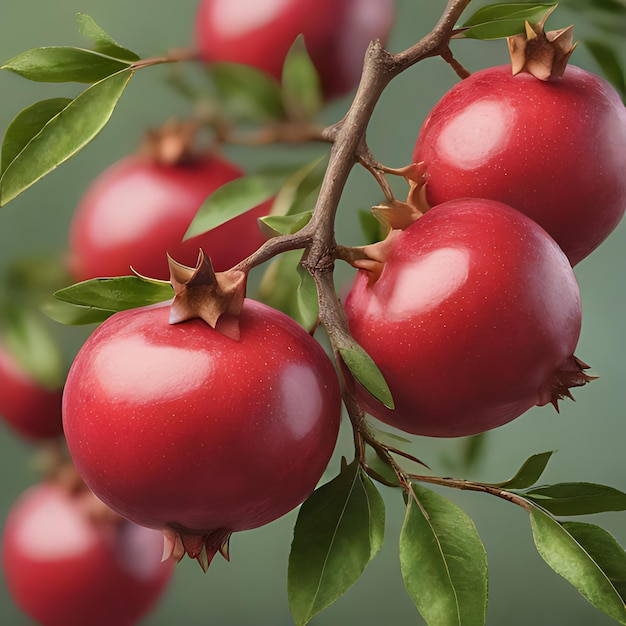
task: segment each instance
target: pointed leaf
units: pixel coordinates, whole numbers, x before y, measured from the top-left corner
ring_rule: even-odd
[[[303,266],[299,263],[297,270],[300,277],[300,282],[296,291],[299,314],[299,321],[303,327],[310,331],[314,329],[318,322],[319,311],[317,287],[313,278]]]
[[[579,532],[580,528],[574,528],[574,534],[545,512],[533,506],[530,511],[530,517],[533,536],[538,552],[550,567],[569,582],[594,606],[622,624],[626,624],[626,606],[611,579],[613,572],[605,572],[603,567],[609,564],[617,567],[621,576],[623,572],[623,556],[617,552],[608,556],[604,552],[610,545],[606,538],[599,533]],[[585,533],[581,543],[574,535]]]
[[[543,17],[555,8],[556,3],[545,4],[525,3],[500,3],[483,7],[478,10],[459,27],[461,31],[456,37],[486,40],[503,38],[524,32],[526,20],[532,24],[540,22]]]
[[[164,302],[173,298],[174,294],[171,284],[167,281],[148,280],[135,276],[124,276],[112,278],[98,278],[78,283],[58,291],[53,295],[60,300],[80,306],[84,306],[111,311],[120,311]]]
[[[485,550],[472,520],[455,504],[433,491],[414,485],[415,498],[409,497],[406,515],[400,538],[400,557],[402,573],[406,588],[417,607],[429,626],[483,626],[485,622],[487,602],[487,563]]]
[[[45,124],[41,131],[33,137],[12,162],[6,165],[0,180],[0,206],[4,205],[28,188],[59,165],[73,156],[89,144],[108,122],[117,103],[132,76],[132,72],[120,72],[88,88]]]
[[[298,269],[302,255],[302,250],[295,250],[282,253],[270,263],[262,278],[258,294],[261,301],[287,314],[306,329],[311,329],[307,324],[311,319],[303,319],[297,293],[301,280]]]
[[[389,408],[394,408],[394,404],[391,392],[382,374],[370,356],[357,344],[354,343],[349,346],[340,346],[338,349],[341,356],[346,365],[359,383],[371,394],[378,400]]]
[[[257,174],[236,179],[223,185],[214,192],[203,202],[191,223],[184,237],[186,239],[202,234],[256,207],[276,194],[284,181],[284,177],[267,174]]]
[[[270,236],[275,236],[285,234],[292,234],[297,232],[303,228],[310,220],[312,216],[312,210],[307,212],[290,215],[271,215],[260,218],[259,220],[263,225],[263,230]]]
[[[282,96],[284,107],[291,119],[311,120],[319,113],[323,105],[323,97],[318,73],[308,54],[303,36],[300,35],[289,50],[284,62],[281,81],[282,89]]]
[[[302,626],[344,594],[360,576],[369,562],[382,547],[385,518],[383,499],[370,480],[360,469],[358,462],[354,461],[349,465],[344,465],[341,472],[336,478],[317,489],[302,505],[295,527],[289,562],[288,579],[289,602],[296,626]]]
[[[76,19],[79,31],[83,36],[94,42],[94,49],[99,52],[114,58],[130,62],[138,61],[140,56],[124,47],[119,44],[94,21],[89,15],[82,13],[77,13]]]
[[[498,483],[493,483],[492,486],[510,489],[524,489],[530,487],[536,483],[543,473],[550,459],[555,451],[548,451],[542,453],[536,454],[527,459],[515,475],[515,476],[506,481]]]
[[[577,522],[562,522],[562,526],[584,549],[599,566],[609,579],[622,599],[626,602],[626,552],[609,532],[593,524]]]
[[[223,109],[228,115],[236,120],[260,122],[276,119],[282,119],[284,115],[279,84],[272,77],[257,69],[247,65],[233,63],[222,62],[211,64],[210,73]]]
[[[93,51],[71,47],[44,47],[27,51],[16,56],[6,62],[1,68],[10,71],[30,80],[40,82],[69,82],[94,83],[125,69],[129,68],[129,63],[108,57]]]
[[[312,209],[326,170],[329,155],[324,155],[291,173],[282,186],[277,194],[272,206],[271,214],[280,216],[306,212],[308,208]],[[311,202],[312,195],[316,196]]]
[[[49,121],[57,115],[71,103],[71,99],[63,98],[56,98],[38,102],[23,110],[13,121],[7,129],[2,146],[2,154],[0,176],[9,164],[15,159],[24,148],[43,128]]]
[[[77,325],[98,324],[104,321],[116,312],[112,310],[81,306],[72,304],[58,300],[51,300],[45,302],[42,306],[42,312],[55,322],[65,325]]]
[[[41,318],[25,307],[14,305],[8,305],[3,321],[0,342],[4,344],[21,367],[36,381],[45,387],[51,389],[56,389],[62,386],[65,374],[61,352]]]
[[[534,488],[521,494],[531,500],[554,515],[563,516],[591,514],[609,511],[626,511],[626,494],[612,487],[596,484],[579,482],[581,483],[562,483]]]

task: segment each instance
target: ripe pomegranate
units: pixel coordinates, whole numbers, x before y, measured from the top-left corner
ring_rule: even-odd
[[[454,86],[430,112],[419,133],[413,155],[414,162],[425,162],[426,194],[430,206],[457,198],[478,197],[501,201],[521,211],[538,223],[558,242],[573,266],[587,256],[615,229],[626,209],[626,110],[617,93],[605,80],[576,66],[568,65],[562,78],[545,81],[525,72],[513,76],[510,64],[479,71]]]
[[[117,313],[102,324],[85,343],[72,364],[65,387],[63,406],[65,431],[70,452],[80,474],[97,496],[121,515],[141,525],[164,530],[176,558],[186,552],[206,567],[218,549],[224,554],[231,532],[262,526],[293,509],[311,494],[329,461],[336,442],[340,413],[340,396],[336,371],[320,345],[289,317],[256,301],[245,300],[239,319],[240,340],[230,339],[197,317],[177,324],[169,324],[170,306],[160,306]]]
[[[324,93],[329,97],[345,94],[356,87],[361,73],[365,51],[371,40],[377,38],[385,41],[391,28],[395,13],[394,0],[266,0],[262,2],[251,0],[200,0],[195,21],[195,34],[196,44],[202,58],[208,62],[223,61],[234,62],[254,66],[280,79],[285,56],[298,35],[303,34],[308,52],[319,73]]]
[[[542,405],[570,394],[567,387],[584,384],[588,378],[582,371],[582,363],[573,357],[581,326],[581,304],[576,279],[565,255],[543,229],[524,215],[501,203],[482,199],[461,199],[436,206],[403,231],[393,231],[392,239],[384,242],[389,251],[379,277],[360,269],[345,302],[350,329],[357,342],[368,352],[389,384],[396,410],[389,410],[360,388],[357,393],[365,409],[377,418],[410,433],[440,437],[455,437],[479,433],[509,422],[534,405]]]
[[[91,493],[73,494],[58,484],[45,482],[32,487],[22,494],[12,507],[7,518],[2,541],[2,565],[10,595],[21,610],[43,626],[133,626],[153,607],[164,591],[173,571],[172,562],[161,563],[162,541],[160,533],[119,519],[94,520],[88,514],[90,500],[96,500]]]
[[[62,433],[61,403],[62,399],[62,389],[48,389],[31,377],[18,363],[5,347],[0,345],[0,414],[9,425],[19,434],[28,440],[35,441],[59,437]]]
[[[194,263],[200,247],[209,255],[217,271],[228,269],[256,250],[264,241],[256,219],[269,213],[270,205],[264,204],[204,234],[182,241],[184,235],[201,204],[214,190],[243,174],[235,165],[212,156],[199,157],[191,161],[171,164],[159,162],[151,157],[138,154],[124,158],[110,167],[91,184],[78,206],[71,223],[69,238],[69,267],[77,281],[98,277],[129,275],[132,268],[142,275],[165,280],[169,277],[167,253],[185,263]]]

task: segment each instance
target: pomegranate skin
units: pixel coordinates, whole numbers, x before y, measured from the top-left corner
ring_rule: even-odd
[[[11,428],[22,437],[33,442],[56,438],[62,436],[62,422],[61,413],[62,389],[48,389],[34,380],[17,364],[15,360],[4,347],[0,346],[0,414]]]
[[[280,80],[285,56],[298,35],[303,34],[308,52],[319,73],[324,93],[329,98],[342,95],[355,88],[360,78],[365,52],[371,40],[377,38],[385,43],[396,13],[394,0],[266,0],[260,3],[253,0],[200,0],[195,21],[195,41],[201,56],[206,62],[225,61],[255,66]]]
[[[212,157],[205,157],[191,163],[171,165],[158,163],[147,157],[133,155],[124,158],[111,166],[92,182],[78,205],[70,226],[68,266],[75,280],[79,281],[99,277],[124,276],[132,273],[131,268],[145,276],[165,280],[169,278],[167,254],[184,264],[195,266],[200,247],[211,259],[217,272],[228,269],[256,250],[265,241],[256,220],[269,213],[271,204],[264,203],[208,232],[183,241],[184,235],[204,200],[219,187],[241,176],[242,172],[230,162]]]
[[[43,626],[133,626],[152,608],[164,592],[173,572],[173,562],[161,563],[162,539],[160,533],[127,522],[97,523],[87,517],[74,498],[59,486],[51,483],[41,483],[25,491],[14,504],[6,520],[2,544],[2,564],[9,592],[19,608]]]
[[[380,420],[412,434],[438,437],[466,436],[489,430],[515,419],[532,406],[553,401],[560,370],[576,370],[573,354],[581,328],[581,307],[579,291],[571,266],[558,246],[535,222],[509,207],[493,201],[466,199],[437,205],[396,237],[379,279],[370,286],[368,273],[360,269],[344,304],[352,334],[379,367],[390,388],[395,404],[395,411],[385,407],[360,387],[355,388],[364,410]]]
[[[289,317],[260,303],[246,299],[239,319],[241,338],[235,342],[197,318],[170,326],[168,305],[122,312],[110,317],[90,337],[79,352],[69,372],[63,399],[64,424],[69,450],[79,473],[99,498],[124,517],[148,527],[204,536],[217,530],[234,531],[257,527],[276,519],[302,502],[315,488],[331,457],[338,433],[341,402],[337,377],[333,366],[320,345]]]
[[[478,197],[501,201],[521,211],[539,223],[557,242],[574,265],[591,253],[618,225],[626,208],[626,110],[617,93],[603,78],[572,65],[568,66],[562,79],[545,82],[525,73],[512,76],[510,64],[478,71],[454,86],[430,112],[419,132],[413,155],[414,161],[426,163],[427,199],[432,206],[457,198]]]

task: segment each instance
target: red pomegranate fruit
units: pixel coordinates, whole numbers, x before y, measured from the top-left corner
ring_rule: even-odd
[[[357,86],[360,77],[365,53],[370,40],[377,38],[385,42],[393,22],[395,10],[394,0],[267,0],[260,2],[253,0],[200,0],[195,20],[195,41],[201,56],[207,62],[225,61],[251,65],[280,79],[285,56],[297,37],[302,33],[309,54],[319,73],[324,93],[329,97],[345,94]]]
[[[62,388],[48,388],[37,381],[24,370],[8,350],[0,344],[0,414],[8,425],[18,434],[28,440],[37,441],[56,438],[62,435],[62,423],[61,412]]]
[[[187,553],[206,567],[218,549],[226,555],[230,533],[262,526],[294,509],[314,490],[332,455],[338,432],[341,402],[336,371],[320,344],[286,315],[252,300],[245,300],[239,318],[240,340],[233,340],[197,318],[170,325],[170,307],[166,305],[117,313],[104,322],[85,343],[72,364],[65,387],[63,406],[65,432],[70,452],[81,476],[99,498],[121,515],[141,525],[164,530],[176,559]]]
[[[162,538],[160,533],[119,519],[93,520],[88,513],[90,500],[96,500],[91,493],[73,494],[51,481],[32,486],[19,497],[8,514],[2,540],[2,565],[9,593],[20,609],[43,626],[132,626],[151,610],[164,592],[173,572],[172,562],[161,563]]]
[[[543,227],[558,242],[573,266],[591,253],[618,225],[626,208],[626,109],[616,91],[601,77],[572,65],[568,65],[561,79],[541,80],[526,72],[513,75],[510,64],[478,71],[454,86],[431,111],[420,129],[413,155],[414,162],[424,162],[427,200],[433,206],[450,200],[467,197],[486,198],[503,202],[526,214]]]
[[[211,156],[198,157],[181,163],[163,163],[151,157],[138,154],[124,158],[110,167],[92,182],[79,204],[71,223],[69,239],[69,268],[75,280],[128,275],[134,270],[147,277],[167,280],[169,276],[167,254],[187,264],[195,262],[200,247],[210,256],[216,271],[226,270],[256,250],[265,241],[257,222],[258,218],[269,213],[270,204],[264,203],[208,232],[183,241],[184,235],[204,200],[216,189],[242,175],[238,167],[225,160]]]
[[[357,389],[360,402],[369,414],[409,433],[438,437],[452,437],[476,434],[507,423],[535,405],[543,405],[570,394],[568,388],[588,381],[581,362],[573,356],[581,326],[581,306],[577,282],[565,255],[541,227],[519,212],[496,201],[464,199],[437,205],[403,231],[393,231],[393,238],[385,243],[389,250],[379,277],[360,269],[345,302],[350,329],[357,342],[368,352],[387,381],[395,403],[395,410],[388,409],[362,389]]]

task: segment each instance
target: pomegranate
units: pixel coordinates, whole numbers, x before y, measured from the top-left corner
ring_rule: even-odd
[[[262,526],[295,508],[312,492],[327,465],[337,439],[340,411],[340,396],[336,371],[320,345],[289,317],[254,300],[245,300],[239,318],[239,341],[226,336],[197,317],[170,325],[170,307],[166,305],[117,313],[104,322],[85,343],[72,364],[65,387],[63,403],[64,425],[70,453],[80,474],[97,496],[121,515],[141,525],[164,530],[173,556],[180,558],[186,552],[206,567],[218,549],[227,556],[227,542],[232,532]]]
[[[196,44],[203,59],[208,62],[225,61],[255,66],[280,80],[285,56],[298,35],[303,34],[308,52],[319,73],[323,89],[327,97],[342,95],[355,88],[360,77],[365,51],[371,40],[377,38],[385,41],[391,28],[395,12],[393,0],[266,0],[262,3],[251,0],[200,0],[195,20],[195,34]]]
[[[581,305],[577,282],[565,255],[547,233],[529,218],[502,203],[481,199],[459,199],[435,207],[403,231],[392,231],[391,239],[383,242],[388,254],[379,277],[361,268],[345,302],[350,329],[357,342],[368,352],[389,384],[396,410],[389,410],[359,387],[358,394],[364,408],[376,418],[410,433],[439,437],[455,437],[479,433],[509,422],[533,406],[547,404],[569,394],[568,387],[583,384],[589,379],[582,371],[584,365],[573,356],[581,326]]]
[[[467,197],[489,198],[512,206],[535,220],[556,240],[574,266],[591,253],[618,225],[626,208],[626,109],[616,91],[601,77],[572,65],[566,68],[562,77],[543,81],[526,72],[513,75],[510,64],[478,71],[454,86],[431,111],[421,127],[412,158],[425,164],[426,194],[429,205],[437,205],[449,200]]]

